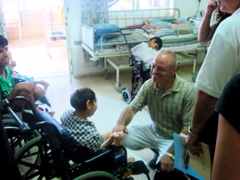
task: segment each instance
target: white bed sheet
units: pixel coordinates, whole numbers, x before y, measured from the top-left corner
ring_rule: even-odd
[[[196,43],[192,44],[183,46],[173,47],[164,47],[161,49],[171,50],[175,52],[181,52],[186,51],[197,50],[201,43]]]

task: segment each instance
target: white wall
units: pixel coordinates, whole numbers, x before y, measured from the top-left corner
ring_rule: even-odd
[[[177,8],[179,8],[181,12],[181,17],[188,17],[196,15],[198,8],[198,0],[175,0],[176,9]],[[208,0],[201,0],[200,4],[199,11],[203,10],[205,11],[207,3],[208,3]]]
[[[98,73],[103,72],[103,68],[99,68],[95,66],[93,61],[88,62],[86,63],[87,60],[84,57],[84,53],[80,43],[78,42],[82,40],[81,37],[81,23],[82,25],[81,18],[81,0],[65,0],[64,3],[64,11],[66,22],[67,42],[68,55],[70,71],[74,78],[81,77],[86,75],[89,76],[89,75]]]

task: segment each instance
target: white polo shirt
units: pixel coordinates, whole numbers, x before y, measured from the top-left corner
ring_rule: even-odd
[[[206,93],[214,97],[219,98],[226,83],[235,75],[240,74],[240,22],[239,24],[240,16],[240,8],[229,17],[222,22],[217,29],[213,37],[212,41],[205,59],[197,77],[195,84],[196,87]]]

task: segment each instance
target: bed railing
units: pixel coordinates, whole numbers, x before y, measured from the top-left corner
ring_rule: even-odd
[[[155,18],[177,19],[181,16],[180,11],[178,8],[165,8],[163,9],[154,9],[134,10],[129,10],[109,11],[99,11],[93,12],[90,16],[90,23],[89,25],[99,24],[103,24],[105,23],[110,24],[114,24],[120,27],[121,28],[128,26],[142,24],[144,19]]]

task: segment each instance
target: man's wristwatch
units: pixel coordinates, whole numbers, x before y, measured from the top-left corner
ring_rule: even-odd
[[[200,134],[196,133],[195,133],[191,131],[191,126],[189,126],[188,129],[188,134],[191,136],[198,136]]]
[[[168,152],[164,153],[171,158],[173,161],[175,158],[176,157],[172,154]]]

